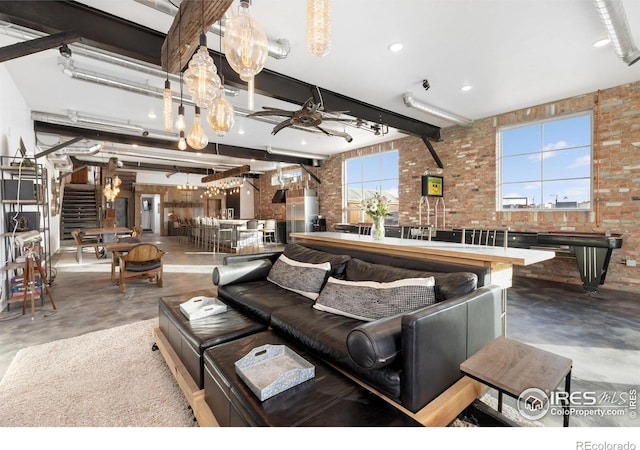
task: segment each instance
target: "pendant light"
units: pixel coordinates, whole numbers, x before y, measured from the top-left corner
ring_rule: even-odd
[[[265,32],[257,21],[249,15],[250,0],[240,0],[239,13],[229,21],[224,34],[224,45],[227,61],[235,72],[239,74],[241,79],[248,82],[248,109],[253,111],[254,78],[264,67],[268,53],[268,44]]]
[[[329,53],[331,46],[331,34],[330,11],[330,0],[307,0],[307,47],[310,52],[317,57],[322,57]]]
[[[201,122],[201,112],[200,108],[196,104],[195,109],[195,113],[194,122],[187,136],[186,143],[192,148],[198,150],[202,150],[208,145],[209,141],[208,137],[203,128]]]
[[[200,44],[197,51],[190,60],[188,69],[184,72],[184,79],[193,100],[197,106],[203,109],[207,108],[214,98],[220,86],[220,78],[217,74],[217,69],[213,60],[209,53],[207,48],[204,19],[204,1],[201,1],[201,20],[202,32],[200,36]]]
[[[187,145],[184,132],[186,128],[186,122],[184,114],[183,97],[183,89],[182,66],[182,61],[181,54],[182,56],[181,39],[181,18],[182,14],[180,10],[179,23],[179,27],[178,36],[179,40],[178,55],[179,59],[180,81],[180,104],[178,110],[178,117],[176,123],[176,127],[179,132],[178,148],[183,151],[187,149]]]
[[[221,84],[216,96],[208,107],[207,116],[207,121],[217,136],[222,137],[234,126],[234,109],[231,103],[225,98],[224,85],[224,76],[222,72],[222,39],[220,36],[220,72]]]
[[[165,81],[163,96],[163,108],[164,130],[170,132],[172,129],[172,124],[173,120],[172,115],[172,108],[173,98],[169,78],[169,68],[168,70],[169,62],[168,63],[169,45],[168,38],[167,36],[166,51],[167,77]]]

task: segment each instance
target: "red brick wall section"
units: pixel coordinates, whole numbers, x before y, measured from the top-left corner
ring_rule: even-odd
[[[627,259],[640,260],[640,201],[631,198],[640,196],[640,147],[631,144],[640,142],[640,82],[634,83],[478,120],[469,128],[455,126],[442,129],[442,142],[432,143],[444,166],[443,170],[446,208],[445,228],[484,228],[507,227],[514,231],[608,232],[623,234],[623,248],[614,250],[604,288],[636,292],[640,289],[640,265],[632,268],[621,263]],[[591,211],[570,212],[566,211],[545,212],[523,211],[496,212],[496,133],[499,127],[559,116],[582,111],[594,111],[594,153],[593,168],[594,206]],[[342,164],[345,158],[398,148],[400,159],[400,224],[419,224],[420,176],[428,169],[435,169],[436,165],[422,140],[413,136],[401,139],[333,156],[316,169],[322,184],[317,186],[321,213],[327,219],[328,229],[332,230],[334,224],[342,222]],[[575,259],[571,257],[557,257],[550,261],[514,270],[517,275],[577,284],[581,283]],[[273,191],[261,184],[263,217],[266,212],[284,217],[284,206],[270,204]],[[270,180],[270,173],[261,180]],[[423,209],[423,224],[427,220]],[[442,228],[442,216],[437,224]],[[429,220],[434,223],[433,215]]]

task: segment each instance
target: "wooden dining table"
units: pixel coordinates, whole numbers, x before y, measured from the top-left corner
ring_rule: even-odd
[[[82,230],[82,233],[87,236],[97,236],[100,242],[112,242],[116,241],[118,235],[130,235],[133,231],[133,229],[128,227],[99,227],[95,228],[87,228]]]

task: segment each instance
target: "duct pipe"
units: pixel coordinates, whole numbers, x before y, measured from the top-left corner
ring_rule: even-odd
[[[135,0],[136,2],[154,9],[169,15],[174,18],[178,11],[181,1],[179,0],[175,4],[170,0]],[[268,38],[268,55],[275,59],[283,59],[287,57],[290,51],[290,45],[289,41],[283,38],[275,40]],[[223,36],[226,28],[216,21],[209,29],[209,31],[219,36]],[[224,20],[231,18],[229,11],[228,9],[223,19]]]
[[[167,77],[167,73],[158,66],[95,48],[82,44],[70,44],[73,56],[82,56],[109,64],[133,70],[146,75],[157,77],[163,79]],[[9,23],[0,21],[0,29],[7,36],[25,41],[46,36],[46,34],[32,30]],[[239,90],[225,86],[225,95],[230,96],[239,96]],[[169,80],[175,83],[180,83],[180,75],[170,74],[168,76]],[[174,101],[179,101],[179,97],[174,97]],[[67,70],[74,70],[70,66]]]
[[[419,101],[414,98],[412,92],[406,92],[403,96],[404,103],[407,107],[411,107],[422,111],[434,116],[465,127],[471,127],[473,124],[473,120],[462,117]]]
[[[600,16],[602,22],[617,56],[621,59],[629,66],[640,60],[640,52],[636,46],[630,31],[623,5],[621,0],[594,0],[594,4]]]

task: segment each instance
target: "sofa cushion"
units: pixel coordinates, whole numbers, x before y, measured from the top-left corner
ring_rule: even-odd
[[[330,275],[337,278],[341,278],[344,276],[345,264],[352,258],[348,255],[334,254],[305,247],[301,245],[293,243],[288,243],[283,250],[284,255],[291,259],[302,262],[317,264],[325,262],[329,262],[331,266],[331,271]]]
[[[470,272],[440,272],[422,271],[366,262],[357,258],[353,258],[346,263],[345,279],[352,281],[367,281],[390,282],[406,278],[417,278],[434,277],[435,283],[435,288],[436,302],[440,302],[445,300],[451,298],[471,292],[477,288],[477,274]]]
[[[351,281],[341,280],[330,277],[315,303],[314,308],[327,312],[366,321],[370,321],[417,309],[435,303],[434,278],[411,278],[394,281],[389,283],[370,281]]]
[[[271,323],[273,329],[292,338],[295,343],[301,345],[314,351],[332,363],[344,368],[356,376],[365,380],[378,390],[395,399],[400,398],[401,369],[400,364],[389,364],[377,370],[368,370],[364,369],[354,362],[350,356],[347,347],[347,337],[353,328],[365,324],[358,320],[313,309],[310,301],[308,302],[299,302],[288,307],[277,308],[272,312]]]
[[[277,285],[266,280],[265,279],[236,284],[228,285],[218,287],[218,298],[239,311],[268,323],[271,319],[272,312],[277,309],[293,305],[306,304],[309,310],[312,310],[313,301],[299,294],[282,288]]]
[[[325,262],[317,264],[300,262],[281,255],[271,268],[267,276],[267,280],[285,289],[295,292],[313,300],[317,299],[318,295],[328,276],[331,266],[329,262]]]

